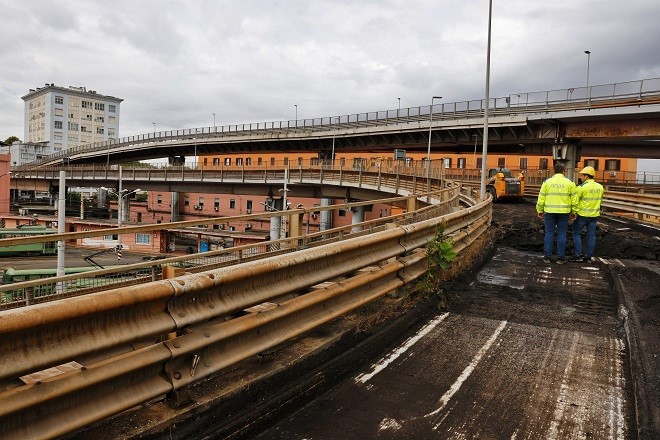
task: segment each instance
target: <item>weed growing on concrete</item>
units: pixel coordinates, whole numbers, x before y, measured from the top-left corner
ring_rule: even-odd
[[[450,267],[457,255],[455,251],[454,253],[452,240],[446,237],[444,233],[444,224],[438,227],[433,238],[427,245],[427,272],[418,283],[418,290],[427,294],[437,295],[439,298],[439,308],[444,309],[448,308],[448,298],[446,293],[442,286],[446,279],[442,272]]]

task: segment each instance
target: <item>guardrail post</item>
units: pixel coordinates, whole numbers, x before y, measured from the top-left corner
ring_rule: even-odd
[[[34,304],[34,288],[32,287],[26,287],[24,290],[26,305],[30,305]]]

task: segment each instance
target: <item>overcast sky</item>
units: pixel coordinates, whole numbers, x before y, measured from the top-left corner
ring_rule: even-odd
[[[121,105],[120,136],[151,132],[155,121],[158,130],[212,126],[214,112],[217,125],[294,119],[297,104],[299,119],[397,108],[400,97],[402,108],[428,104],[432,96],[441,95],[444,102],[483,98],[486,60],[488,0],[279,0],[205,0],[193,1],[150,0],[78,1],[0,0],[3,17],[0,50],[0,140],[13,135],[24,138],[24,103],[20,98],[32,89],[50,82],[60,86],[79,86],[124,99]],[[587,59],[584,50],[591,50],[589,83],[593,85],[660,77],[660,0],[494,0],[491,69],[491,97],[502,97],[513,93],[585,86]]]

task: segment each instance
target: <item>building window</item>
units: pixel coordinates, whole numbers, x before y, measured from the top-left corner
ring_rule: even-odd
[[[275,159],[276,158],[272,157],[270,159],[270,164],[271,166],[275,166]]]
[[[243,164],[243,158],[237,158],[236,161],[236,165],[238,166],[242,166]]]
[[[444,164],[444,168],[449,169],[452,167],[452,159],[450,158],[444,158],[443,160]]]
[[[218,166],[220,163],[220,159],[218,158],[213,158],[213,164],[214,166]]]
[[[115,135],[115,129],[113,128],[109,128],[108,131],[108,136],[110,137],[114,137]]]
[[[114,240],[118,240],[118,235],[106,235],[102,238],[107,241]]]
[[[257,160],[257,165],[260,166],[262,165],[263,161],[261,157],[260,156]]]
[[[313,166],[315,166],[319,164],[319,158],[317,157],[312,157],[310,161],[310,164]]]
[[[157,202],[158,204],[162,204],[162,194],[158,194],[157,197]]]
[[[609,159],[605,160],[605,170],[610,171],[619,171],[621,166],[621,161],[618,159]]]
[[[457,168],[462,169],[466,168],[466,158],[458,158],[457,161]]]
[[[141,233],[137,233],[135,236],[135,243],[138,244],[146,244],[146,245],[150,244],[151,235],[147,233],[148,234]]]
[[[82,100],[82,108],[92,108],[92,103],[90,101]]]
[[[104,134],[104,128],[98,127],[97,128],[96,133],[99,134]]]
[[[189,206],[190,203],[189,196],[184,196],[184,206]]]
[[[63,122],[61,121],[54,121],[54,128],[57,129],[63,129]]]
[[[109,116],[108,119],[109,124],[115,124],[116,122],[116,120],[114,116]]]
[[[81,132],[87,132],[87,127],[85,126],[81,126],[80,129]]]
[[[283,164],[286,166],[289,165],[289,160],[288,158],[284,158],[283,160]]]
[[[215,198],[214,201],[214,208],[216,211],[219,210],[220,206],[220,202],[219,198]]]
[[[63,104],[64,102],[64,101],[63,97],[60,96],[56,96],[55,99],[55,104]]]
[[[116,109],[116,107],[117,106],[109,104],[111,105],[108,106],[108,111],[112,113],[115,113]]]
[[[231,209],[235,209],[236,207],[236,200],[234,199],[230,199],[229,208]]]
[[[204,207],[204,199],[203,197],[199,197],[198,201],[198,205],[201,209],[202,208]]]
[[[520,158],[520,170],[526,170],[528,166],[528,159],[526,158]]]
[[[548,168],[548,159],[546,158],[543,158],[539,159],[539,169],[542,170],[547,170]]]
[[[105,109],[105,104],[103,103],[97,103],[99,102],[95,103],[95,110],[104,111]]]
[[[63,116],[64,114],[64,110],[60,108],[55,108],[54,115],[57,116]]]
[[[599,160],[595,159],[587,159],[585,160],[584,161],[584,167],[589,166],[593,167],[596,171],[598,170]]]
[[[251,200],[247,200],[246,203],[246,209],[251,210],[253,209],[253,201]]]
[[[252,158],[248,157],[246,158],[245,159],[245,165],[247,166],[251,166],[251,159]]]
[[[502,168],[506,167],[506,162],[505,158],[501,157],[502,158],[498,158],[498,168]]]
[[[303,159],[302,157],[298,157],[297,162],[298,160],[298,166],[302,166],[303,164]]]
[[[230,166],[231,164],[231,158],[227,157],[225,158],[224,159],[224,165]]]
[[[97,116],[95,120],[97,121],[95,122],[99,122],[103,123],[104,121],[104,117],[102,116]]]
[[[208,165],[208,158],[205,157],[203,160],[203,165],[206,166]]]
[[[344,217],[346,216],[346,212],[348,212],[344,209],[339,209],[338,214],[339,217]]]
[[[68,125],[68,130],[73,131],[78,131],[79,129],[79,125],[80,124],[76,123],[69,122]]]

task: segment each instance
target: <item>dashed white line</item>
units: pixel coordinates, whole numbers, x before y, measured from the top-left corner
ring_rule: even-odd
[[[433,416],[439,413],[447,404],[456,392],[460,389],[462,385],[474,370],[480,361],[496,340],[507,324],[508,321],[502,321],[495,331],[483,346],[479,350],[468,366],[463,371],[457,379],[451,386],[447,392],[441,397],[439,402],[440,404],[438,408],[430,413],[426,414],[425,417]],[[442,421],[432,428],[436,431]]]
[[[424,336],[427,334],[447,317],[450,313],[444,313],[436,318],[421,329],[417,334],[406,341],[403,345],[392,352],[386,357],[382,359],[376,364],[372,365],[373,369],[371,373],[358,375],[355,379],[355,383],[365,383],[385,368],[404,353]]]

